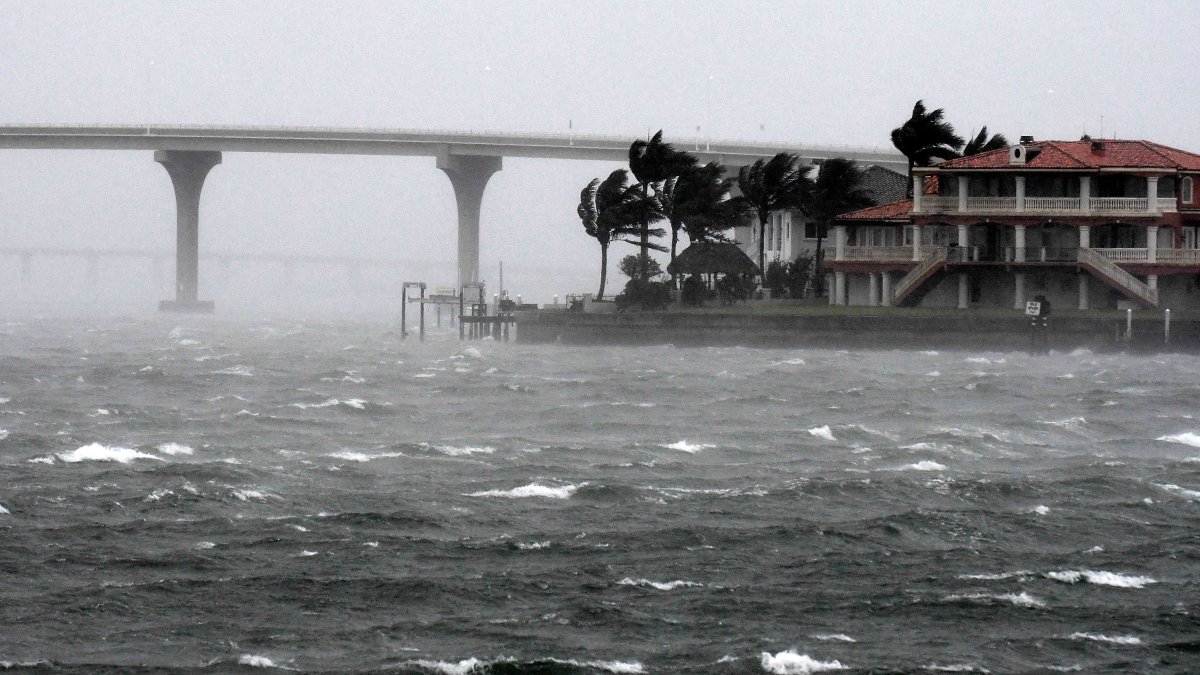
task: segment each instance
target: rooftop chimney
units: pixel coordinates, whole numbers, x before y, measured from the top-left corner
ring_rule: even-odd
[[[1022,135],[1020,138],[1020,144],[1033,143],[1035,138],[1031,135]]]

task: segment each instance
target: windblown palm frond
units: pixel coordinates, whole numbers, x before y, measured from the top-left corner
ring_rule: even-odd
[[[1007,147],[1009,143],[1003,134],[997,134],[988,138],[987,131],[987,127],[983,125],[978,134],[971,138],[962,148],[960,152],[961,156],[966,157],[993,150],[1001,149]]]
[[[737,184],[742,194],[734,200],[734,207],[754,213],[758,218],[759,261],[759,270],[765,269],[765,242],[764,237],[767,221],[772,211],[789,208],[802,208],[807,202],[813,183],[808,175],[809,167],[801,165],[795,153],[779,153],[767,160],[759,160],[748,166],[742,167],[737,178]]]
[[[891,132],[891,139],[895,147],[909,159],[909,196],[912,190],[911,179],[912,169],[916,166],[928,166],[936,159],[949,159],[959,156],[956,149],[963,146],[964,140],[956,134],[952,126],[944,120],[944,110],[940,108],[932,111],[927,111],[922,100],[918,100],[914,106],[911,117]]]

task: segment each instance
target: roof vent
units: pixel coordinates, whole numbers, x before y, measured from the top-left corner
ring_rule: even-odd
[[[1019,165],[1025,164],[1027,160],[1027,149],[1020,144],[1009,147],[1009,154],[1010,164]]]
[[[1030,135],[1024,135],[1020,137],[1020,143],[1024,144],[1029,143],[1034,143],[1034,137]]]
[[[1104,151],[1105,147],[1103,140],[1092,140],[1091,145],[1091,151],[1099,153]]]

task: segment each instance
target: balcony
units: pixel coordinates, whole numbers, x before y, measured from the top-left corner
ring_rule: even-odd
[[[1012,197],[965,197],[965,208],[960,208],[963,204],[958,196],[944,195],[922,195],[919,210],[914,206],[914,213],[939,214],[1039,215],[1072,215],[1076,216],[1097,215],[1122,215],[1131,216],[1158,215],[1177,211],[1174,197],[1155,199],[1153,205],[1155,210],[1150,210],[1149,198],[1107,197],[1091,197],[1086,204],[1080,197],[1026,197],[1022,200]]]
[[[861,261],[884,262],[909,261],[913,260],[913,246],[845,246],[840,261]]]
[[[1066,263],[1073,264],[1078,261],[1080,249],[1075,247],[1027,247],[1020,249],[1009,247],[990,249],[978,246],[956,247],[939,247],[926,244],[921,246],[919,253],[921,260],[935,250],[946,250],[945,261],[949,263],[1000,263],[1013,264]],[[1094,248],[1089,250],[1115,264],[1144,264],[1192,266],[1200,266],[1200,249],[1156,249],[1153,261],[1147,248]],[[837,262],[914,262],[913,246],[846,246]]]

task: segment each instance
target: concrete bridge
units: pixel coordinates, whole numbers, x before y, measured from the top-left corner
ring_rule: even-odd
[[[431,156],[452,183],[458,210],[458,279],[460,285],[479,281],[479,221],[483,194],[490,176],[501,169],[503,157],[626,161],[630,137],[437,131],[221,126],[103,126],[37,125],[33,126],[0,126],[0,149],[148,150],[169,174],[174,188],[177,210],[176,253],[176,298],[160,304],[164,310],[211,311],[212,303],[198,300],[199,200],[208,171],[220,163],[224,152],[243,152]],[[804,160],[815,162],[838,156],[906,172],[908,162],[899,154],[876,149],[813,145],[779,145],[691,139],[672,143],[695,154],[702,162],[717,161],[729,167],[740,167],[782,151],[794,152]]]

